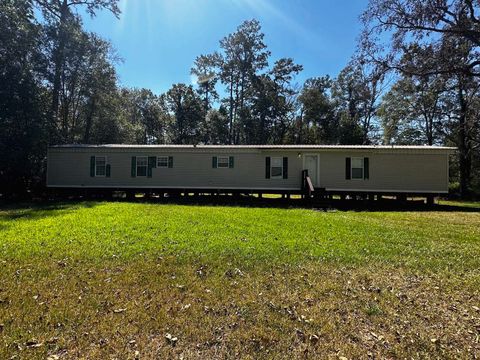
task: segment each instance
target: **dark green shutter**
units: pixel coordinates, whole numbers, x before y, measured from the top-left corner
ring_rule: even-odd
[[[229,158],[229,168],[234,168],[234,158],[235,157],[231,156]]]
[[[369,159],[370,158],[366,157],[364,159],[364,179],[369,179]]]
[[[149,163],[149,166],[152,168],[156,168],[157,163],[157,159],[154,155],[153,157],[149,157],[148,159]]]
[[[173,168],[173,158],[174,157],[170,156],[168,158],[168,168]]]
[[[106,177],[110,177],[111,175],[111,168],[110,164],[107,164],[106,167]]]
[[[93,177],[95,176],[95,156],[91,156],[90,159],[90,176]]]
[[[217,161],[217,157],[215,156],[213,157],[212,158],[212,168],[217,168],[218,163]]]
[[[347,157],[345,163],[345,178],[346,180],[350,180],[351,178],[351,158],[349,157]]]
[[[283,179],[288,179],[288,157],[283,157]]]
[[[152,176],[152,168],[155,168],[156,166],[156,157],[154,156],[150,156],[152,157],[148,157],[147,177],[151,178]]]
[[[131,177],[136,177],[136,158],[134,155],[131,159]]]
[[[265,160],[265,177],[266,179],[270,179],[270,169],[271,159],[270,157],[266,157]]]

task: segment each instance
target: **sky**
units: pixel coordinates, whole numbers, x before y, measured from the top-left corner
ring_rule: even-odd
[[[260,21],[265,36],[264,40],[272,54],[271,62],[283,57],[292,57],[295,62],[304,66],[303,72],[296,77],[295,82],[300,84],[309,77],[326,75],[335,76],[347,64],[356,47],[356,41],[361,29],[359,17],[367,4],[367,0],[167,0],[120,0],[119,6],[122,12],[119,20],[105,10],[93,18],[83,15],[85,28],[98,34],[111,41],[118,54],[123,60],[117,67],[120,83],[125,86],[150,89],[157,94],[165,92],[175,83],[193,84],[194,80],[189,73],[196,56],[209,53],[219,49],[219,40],[231,33],[244,21],[255,18]]]

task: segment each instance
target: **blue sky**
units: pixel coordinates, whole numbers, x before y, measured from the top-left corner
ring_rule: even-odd
[[[272,61],[282,57],[292,57],[298,63],[304,65],[304,71],[295,79],[300,85],[306,78],[328,74],[334,76],[345,66],[355,49],[357,37],[361,28],[358,18],[367,4],[367,0],[339,1],[335,0],[120,0],[120,6],[122,13],[119,19],[104,11],[92,19],[84,16],[84,23],[87,30],[96,32],[112,42],[123,62],[117,66],[121,84],[131,87],[146,87],[158,94],[168,90],[173,83],[192,83],[190,69],[196,56],[212,52],[219,48],[219,40],[236,29],[244,20],[255,18],[260,21],[265,35],[265,41],[272,53]]]

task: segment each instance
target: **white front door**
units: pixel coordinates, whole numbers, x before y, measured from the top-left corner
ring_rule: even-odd
[[[319,186],[318,181],[318,155],[305,155],[305,161],[304,168],[308,170],[308,174],[311,180],[314,187],[315,187]]]

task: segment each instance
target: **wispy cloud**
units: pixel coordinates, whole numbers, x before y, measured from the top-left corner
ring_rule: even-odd
[[[285,27],[298,36],[310,41],[319,41],[318,35],[308,29],[283,11],[273,2],[269,0],[234,0],[233,2],[239,7],[246,8],[259,15],[265,17],[271,17],[280,22]]]

